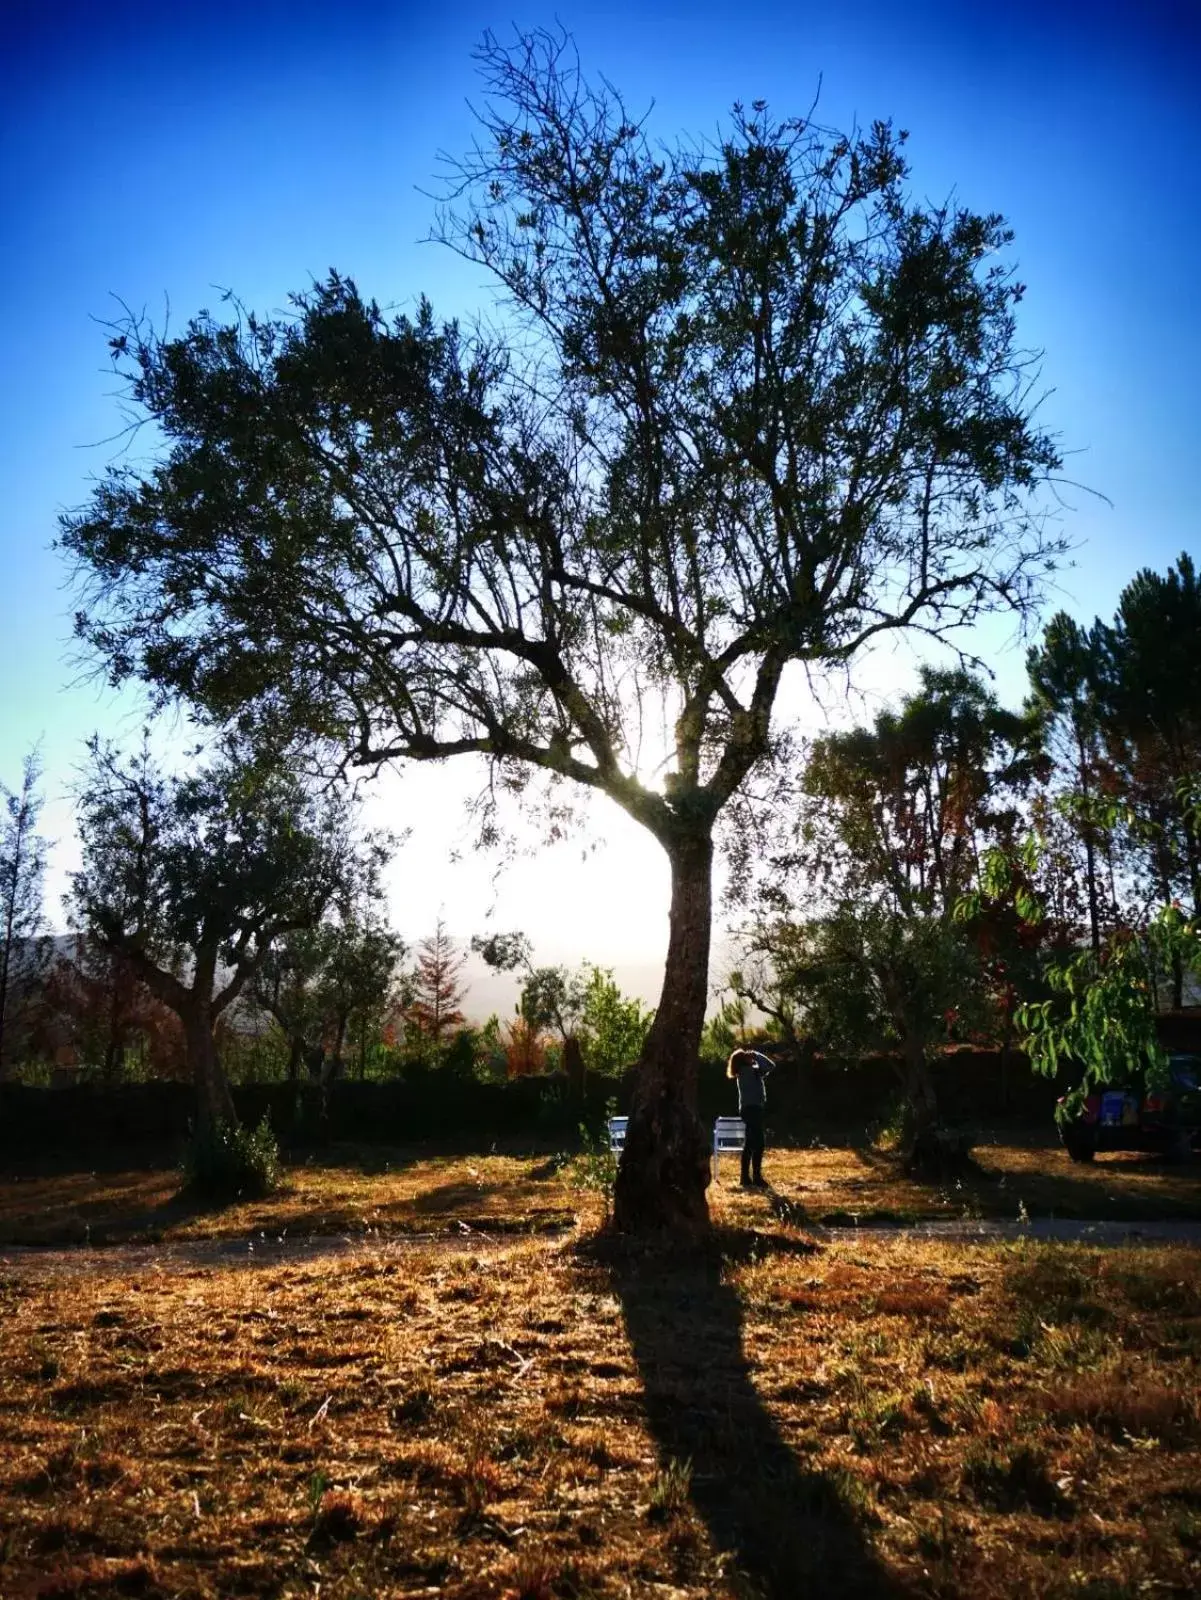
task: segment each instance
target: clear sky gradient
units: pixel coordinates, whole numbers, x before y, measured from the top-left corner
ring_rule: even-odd
[[[52,541],[57,512],[78,503],[118,446],[103,443],[119,426],[102,322],[121,300],[178,324],[231,286],[247,304],[267,311],[334,265],[383,302],[405,307],[425,291],[440,313],[470,315],[488,293],[470,270],[424,239],[441,150],[460,151],[471,136],[472,51],[485,27],[509,28],[509,16],[478,6],[343,3],[10,4],[0,10],[0,298],[6,378],[0,391],[0,779],[15,784],[23,752],[41,736],[47,770],[47,830],[58,838],[49,908],[53,920],[72,852],[69,783],[87,733],[137,729],[138,706],[80,683],[68,657],[71,601]],[[807,110],[821,81],[820,117],[835,125],[887,116],[908,129],[915,190],[1006,214],[1017,232],[1014,255],[1027,288],[1021,339],[1044,350],[1045,418],[1061,435],[1072,475],[1107,497],[1070,493],[1064,526],[1079,548],[1056,601],[1083,618],[1111,613],[1121,587],[1142,564],[1163,568],[1184,548],[1197,553],[1197,375],[1201,368],[1201,7],[1194,3],[897,4],[643,3],[561,8],[588,71],[603,71],[663,137],[714,131],[732,101],[766,98],[780,114]],[[450,769],[385,784],[375,808],[414,832],[396,865],[394,919],[410,937],[426,931],[440,907],[460,935],[494,921],[530,930],[546,960],[586,956],[618,966],[650,994],[666,937],[666,869],[655,846],[615,812],[596,812],[604,847],[588,854],[584,836],[492,881],[491,864],[472,857],[460,813],[462,776]],[[1022,694],[1021,652],[1010,648],[995,660],[1003,693]],[[552,11],[518,13],[522,27],[554,21]]]

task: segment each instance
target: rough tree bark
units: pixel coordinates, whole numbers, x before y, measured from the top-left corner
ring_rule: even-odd
[[[253,963],[238,973],[217,998],[213,994],[217,965],[216,948],[200,948],[190,984],[185,985],[176,975],[163,969],[135,945],[118,941],[109,946],[111,952],[123,954],[154,996],[178,1015],[183,1029],[188,1070],[195,1089],[198,1131],[207,1132],[222,1124],[237,1126],[238,1119],[214,1037],[214,1024],[221,1011],[234,1000],[253,971]]]
[[[686,1231],[702,1230],[709,1222],[705,1194],[709,1179],[708,1147],[697,1112],[697,1067],[706,1006],[711,929],[713,844],[710,835],[680,833],[666,845],[671,865],[670,933],[661,998],[638,1065],[626,1141],[617,1175],[614,1200],[614,1224],[622,1231],[647,1231],[659,1228]]]
[[[902,1053],[902,1086],[905,1099],[904,1128],[904,1142],[911,1151],[919,1148],[937,1125],[938,1115],[937,1101],[925,1049],[921,1040],[905,1040]]]
[[[196,1092],[197,1122],[198,1133],[207,1133],[222,1125],[236,1126],[238,1121],[227,1079],[219,1059],[213,1034],[213,1020],[210,1006],[192,996],[181,1014],[184,1030],[188,1066]]]
[[[573,1034],[569,1034],[563,1039],[562,1060],[562,1068],[567,1077],[571,1094],[576,1101],[582,1101],[584,1097],[586,1076],[582,1052],[578,1038]]]

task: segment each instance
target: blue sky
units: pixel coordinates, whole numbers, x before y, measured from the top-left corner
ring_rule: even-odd
[[[434,8],[377,3],[31,5],[9,2],[0,54],[0,301],[7,380],[0,395],[0,684],[0,780],[15,783],[24,749],[43,736],[58,886],[71,853],[66,785],[88,731],[137,726],[137,708],[80,683],[66,661],[71,605],[59,559],[49,550],[58,510],[79,502],[116,447],[102,444],[119,426],[101,326],[117,297],[179,323],[228,285],[258,309],[280,307],[288,292],[336,265],[382,301],[403,305],[427,291],[440,312],[468,313],[484,299],[474,275],[424,237],[440,150],[460,150],[471,135],[472,49],[486,26],[507,29],[510,18],[472,4]],[[1022,340],[1045,351],[1046,419],[1062,435],[1071,473],[1113,503],[1072,492],[1064,527],[1080,548],[1057,601],[1083,617],[1111,613],[1120,588],[1141,564],[1163,568],[1183,549],[1198,551],[1196,375],[1201,369],[1198,256],[1201,243],[1201,10],[1194,4],[858,4],[614,4],[560,9],[589,71],[604,71],[637,109],[656,101],[652,127],[663,136],[713,130],[733,99],[767,98],[780,113],[806,110],[821,79],[821,118],[835,124],[884,116],[909,129],[914,189],[1005,213],[1017,232],[1014,254],[1027,287]],[[578,849],[502,906],[554,942],[564,906],[587,899],[600,959],[663,948],[658,861],[627,828],[603,818],[609,849],[584,867]],[[470,860],[436,874],[409,866],[398,876],[398,921],[417,933],[441,905],[465,933],[492,901],[487,868]],[[423,778],[399,805],[412,817],[424,861],[441,863],[457,834],[447,821],[459,777]],[[1021,693],[1020,652],[997,659],[1001,689]],[[554,20],[537,10],[515,17],[525,27]]]

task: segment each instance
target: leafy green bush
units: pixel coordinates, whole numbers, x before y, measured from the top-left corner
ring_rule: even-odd
[[[610,1098],[606,1104],[604,1121],[599,1132],[584,1123],[579,1124],[580,1152],[571,1162],[569,1182],[578,1189],[595,1190],[603,1195],[608,1209],[616,1176],[618,1161],[610,1146],[607,1121],[616,1113],[616,1098]]]
[[[264,1117],[254,1130],[235,1123],[221,1123],[202,1130],[194,1130],[185,1149],[181,1169],[184,1191],[207,1200],[226,1201],[242,1198],[260,1198],[272,1192],[278,1185],[281,1173],[280,1151],[268,1118]]]

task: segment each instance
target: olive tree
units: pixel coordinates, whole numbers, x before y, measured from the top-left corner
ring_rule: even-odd
[[[188,1068],[196,1089],[199,1132],[236,1124],[237,1119],[214,1039],[214,1026],[258,972],[274,943],[291,930],[315,925],[334,896],[363,871],[362,850],[352,839],[346,805],[335,796],[311,793],[289,764],[268,753],[227,743],[209,763],[181,777],[158,769],[146,747],[129,757],[94,739],[78,799],[82,862],[72,879],[70,906],[76,928],[99,947],[122,957],[155,997],[177,1014],[183,1027]],[[366,857],[378,847],[369,840]]]
[[[587,84],[564,38],[539,32],[504,47],[489,36],[478,53],[486,91],[477,146],[455,166],[436,233],[495,277],[501,299],[491,332],[439,322],[425,301],[413,315],[390,316],[337,273],[296,297],[290,316],[200,315],[173,338],[131,319],[112,338],[131,404],[165,440],[156,466],[112,471],[62,533],[85,583],[79,626],[119,679],[135,675],[224,719],[268,711],[340,739],[361,764],[482,756],[509,783],[535,773],[609,797],[661,843],[671,871],[670,919],[662,994],[642,1054],[614,1207],[619,1227],[702,1224],[708,1160],[694,1100],[707,992],[715,834],[751,774],[772,760],[780,730],[772,718],[787,667],[844,664],[886,631],[915,627],[940,638],[995,608],[1026,609],[1057,549],[1030,494],[1059,463],[1032,415],[1030,362],[1016,344],[1015,308],[1023,292],[1004,256],[1011,235],[999,216],[909,197],[903,135],[883,121],[843,136],[808,120],[737,107],[716,142],[660,145],[611,89]],[[646,695],[660,695],[670,749],[653,777],[639,761]]]

